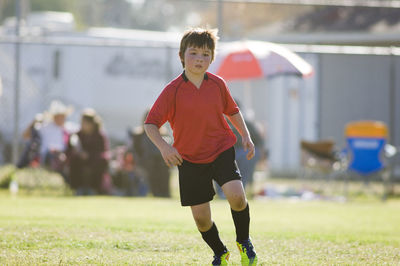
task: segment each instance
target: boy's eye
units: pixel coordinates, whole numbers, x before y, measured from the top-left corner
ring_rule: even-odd
[[[207,56],[206,57],[210,55],[208,53],[204,53],[206,54],[203,54],[203,56]]]

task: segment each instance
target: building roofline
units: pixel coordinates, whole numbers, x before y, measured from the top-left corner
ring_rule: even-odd
[[[272,34],[253,35],[251,39],[256,39],[266,41],[282,43],[292,43],[315,44],[333,44],[331,45],[340,44],[357,44],[366,43],[364,44],[373,43],[387,43],[400,44],[400,32],[383,33],[357,32],[333,32],[325,33],[322,32],[318,33],[294,33]]]
[[[393,46],[389,47],[375,46],[355,46],[333,45],[317,45],[297,44],[293,44],[281,43],[279,44],[289,49],[294,52],[301,53],[308,53],[331,54],[337,54],[370,55],[393,55],[400,56],[400,47]]]

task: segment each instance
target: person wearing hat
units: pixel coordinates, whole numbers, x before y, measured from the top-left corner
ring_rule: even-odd
[[[57,100],[51,102],[48,112],[47,110],[44,115],[45,118],[41,121],[35,119],[25,131],[23,135],[25,139],[33,139],[32,129],[34,128],[38,134],[40,139],[39,160],[41,164],[56,172],[60,172],[67,181],[66,177],[63,173],[64,163],[66,158],[65,153],[68,142],[69,134],[64,125],[67,117],[72,113],[72,108]]]

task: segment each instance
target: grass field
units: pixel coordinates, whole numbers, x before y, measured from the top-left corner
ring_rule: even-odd
[[[72,264],[93,265],[185,265],[189,264],[206,265],[211,262],[212,254],[203,242],[194,225],[189,209],[180,207],[178,199],[131,198],[93,197],[52,197],[20,196],[13,198],[4,190],[0,195],[0,265],[68,265]],[[328,202],[250,201],[252,218],[251,232],[259,257],[260,264],[297,265],[400,265],[400,200],[391,200],[384,203],[379,201],[371,202],[338,203]],[[237,266],[240,260],[234,242],[235,238],[233,225],[228,205],[225,201],[215,200],[212,205],[214,218],[219,228],[221,236],[232,253],[231,262]]]

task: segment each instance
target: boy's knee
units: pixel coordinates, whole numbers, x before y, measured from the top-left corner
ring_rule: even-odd
[[[212,222],[210,218],[207,216],[199,214],[193,216],[198,229],[202,232],[208,231],[211,227],[212,226]]]
[[[235,211],[240,211],[246,208],[247,204],[247,200],[245,196],[246,195],[241,195],[234,198],[230,201],[230,207]]]

